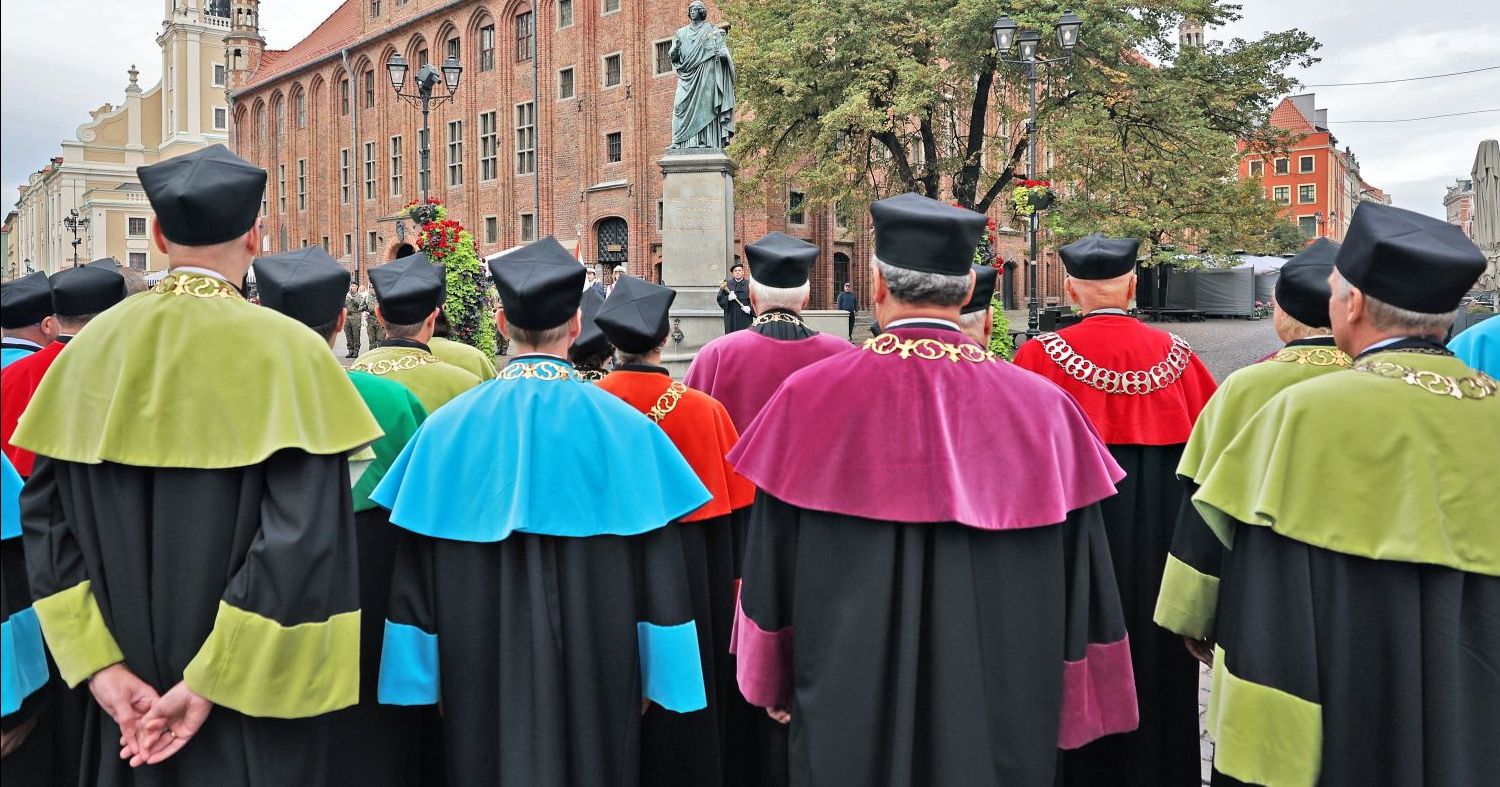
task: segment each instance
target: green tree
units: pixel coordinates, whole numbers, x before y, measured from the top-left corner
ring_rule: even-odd
[[[1295,29],[1180,53],[1176,44],[1178,23],[1187,15],[1215,27],[1237,18],[1236,6],[1217,0],[1084,0],[1076,4],[1037,0],[725,0],[741,94],[748,109],[733,146],[739,160],[752,163],[741,180],[752,194],[764,178],[782,179],[793,173],[812,204],[862,201],[910,189],[985,212],[1025,175],[1027,88],[1021,71],[998,63],[990,39],[990,25],[1003,13],[1044,34],[1043,56],[1058,55],[1052,24],[1069,9],[1084,19],[1082,39],[1071,64],[1044,70],[1038,132],[1054,149],[1058,162],[1073,161],[1055,180],[1079,179],[1057,210],[1056,231],[1064,239],[1090,221],[1117,218],[1141,237],[1168,237],[1189,227],[1211,245],[1271,230],[1257,188],[1233,182],[1234,141],[1243,138],[1271,148],[1280,142],[1265,120],[1275,98],[1292,90],[1289,68],[1313,63],[1314,39]],[[1210,202],[1211,211],[1177,217],[1157,200],[1188,204],[1177,192]],[[1092,198],[1083,194],[1111,177],[1130,185]]]

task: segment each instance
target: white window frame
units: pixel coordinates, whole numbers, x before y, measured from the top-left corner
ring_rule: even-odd
[[[1299,232],[1302,232],[1302,222],[1306,220],[1311,222],[1313,230],[1312,234],[1301,233],[1308,239],[1316,239],[1319,235],[1319,229],[1317,217],[1314,215],[1300,215],[1297,217]]]
[[[1278,157],[1273,160],[1273,173],[1279,175],[1291,174],[1290,163],[1290,158],[1286,157]],[[1281,166],[1284,162],[1286,170],[1282,172]]]
[[[149,221],[146,217],[138,216],[127,217],[127,237],[138,238],[148,237],[149,233]],[[142,232],[136,233],[131,231],[132,222],[138,220],[142,222]]]
[[[127,266],[133,268],[140,270],[145,270],[149,265],[149,256],[147,252],[133,251],[127,253]],[[137,254],[141,263],[139,267],[136,266]]]
[[[603,90],[611,90],[619,88],[623,83],[624,72],[623,55],[623,51],[614,51],[616,52],[606,53],[600,57],[601,75],[601,85]],[[618,77],[618,81],[613,84],[608,83],[608,74],[609,70],[608,65],[610,58],[618,58],[619,66]]]
[[[1291,205],[1292,201],[1291,186],[1276,186],[1272,188],[1272,201],[1282,205]],[[1278,196],[1278,192],[1283,192],[1287,195],[1284,199]]]
[[[228,131],[228,111],[226,107],[212,107],[212,114],[213,130]]]
[[[1316,172],[1316,157],[1313,155],[1299,155],[1298,160],[1298,174],[1309,174]],[[1310,162],[1309,168],[1303,170],[1302,165],[1303,161]]]
[[[1265,169],[1263,160],[1252,160],[1248,162],[1248,173],[1249,177],[1258,178],[1263,178]]]
[[[1318,200],[1317,191],[1317,184],[1314,183],[1310,184],[1297,184],[1297,204],[1302,205],[1309,205],[1316,204]],[[1311,199],[1303,200],[1303,189],[1312,189]]]

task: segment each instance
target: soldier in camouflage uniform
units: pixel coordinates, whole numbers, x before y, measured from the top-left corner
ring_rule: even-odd
[[[346,297],[345,305],[348,315],[344,330],[346,342],[346,358],[357,358],[361,349],[361,321],[358,315],[367,310],[365,294],[361,292],[355,282],[351,280],[349,291]]]
[[[385,332],[375,312],[378,305],[378,299],[376,293],[372,290],[365,290],[364,294],[366,311],[365,322],[371,346],[375,346],[385,338]]]

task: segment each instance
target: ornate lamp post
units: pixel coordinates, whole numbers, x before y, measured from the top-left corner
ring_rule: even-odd
[[[1024,67],[1029,87],[1030,109],[1027,124],[1029,167],[1028,178],[1037,179],[1037,124],[1039,71],[1042,67],[1070,63],[1072,52],[1080,38],[1082,20],[1074,14],[1066,13],[1056,23],[1057,42],[1063,51],[1062,57],[1039,60],[1037,56],[1042,37],[1039,32],[1032,30],[1018,30],[1016,22],[1008,17],[1002,17],[992,26],[992,38],[1001,63]],[[1037,282],[1039,214],[1034,210],[1030,216],[1030,262],[1028,280],[1028,326],[1026,334],[1029,339],[1039,334],[1039,306]],[[1020,54],[1018,59],[1008,58],[1017,48]]]
[[[81,217],[77,208],[71,208],[68,214],[63,220],[64,227],[74,235],[71,243],[73,250],[73,267],[78,266],[78,248],[82,241],[79,235],[80,231],[86,231],[90,224],[90,219],[85,216]]]
[[[401,54],[391,56],[387,66],[392,86],[397,97],[421,109],[423,121],[420,152],[421,181],[423,204],[427,204],[429,189],[430,134],[428,120],[430,108],[455,99],[463,68],[455,57],[448,57],[440,70],[430,64],[423,64],[415,75],[414,86],[416,92],[410,94],[402,92],[406,81],[408,66]],[[446,94],[434,95],[434,91],[440,84],[446,86]]]

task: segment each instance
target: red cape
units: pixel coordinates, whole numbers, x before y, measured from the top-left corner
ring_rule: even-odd
[[[1169,445],[1185,443],[1201,410],[1216,389],[1216,383],[1196,355],[1190,353],[1188,366],[1174,383],[1148,394],[1106,393],[1074,378],[1048,355],[1040,341],[1027,341],[1016,353],[1014,364],[1048,378],[1069,392],[1085,411],[1107,445]],[[1090,317],[1075,325],[1056,332],[1074,351],[1097,366],[1119,372],[1148,370],[1166,358],[1172,346],[1172,334],[1148,326],[1131,316],[1107,314]]]
[[[725,515],[752,504],[756,488],[737,474],[725,457],[739,440],[739,435],[724,406],[711,397],[696,390],[684,389],[674,408],[658,423],[694,470],[699,479],[712,494],[713,499],[681,520],[688,523]],[[614,371],[595,385],[623,400],[643,413],[648,413],[673,382],[667,374],[636,371]]]
[[[22,477],[30,477],[36,456],[32,452],[13,446],[11,440],[23,411],[30,402],[44,375],[67,344],[55,341],[46,347],[14,362],[0,373],[0,447]]]

